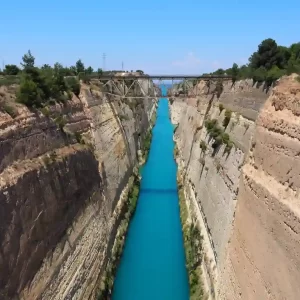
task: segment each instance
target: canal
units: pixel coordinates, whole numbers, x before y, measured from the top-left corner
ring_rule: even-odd
[[[173,126],[170,122],[168,100],[165,98],[161,98],[157,110],[157,120],[152,132],[153,133],[150,151],[147,162],[143,168],[141,186],[137,207],[130,224],[122,256],[115,279],[112,300],[189,300],[189,293],[188,275],[185,265],[185,258],[179,208],[179,204],[176,177],[177,167],[173,157],[174,144],[173,139]]]

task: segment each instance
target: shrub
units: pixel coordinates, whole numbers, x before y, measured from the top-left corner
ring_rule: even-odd
[[[62,131],[63,129],[64,125],[65,127],[66,121],[65,119],[64,116],[58,116],[55,120],[55,122],[59,127]]]
[[[200,143],[200,147],[204,153],[207,149],[207,147],[206,143],[202,140]]]
[[[213,120],[207,120],[205,123],[206,129],[207,127],[208,132],[213,129],[216,125],[217,124],[217,120],[215,119],[211,119]]]
[[[3,106],[3,110],[13,118],[15,118],[17,115],[17,110],[13,107],[6,103]]]
[[[219,98],[223,91],[223,84],[222,80],[218,80],[216,84],[215,93],[216,91],[217,98]]]
[[[224,109],[224,105],[221,103],[219,103],[219,108],[220,114]]]
[[[17,101],[29,107],[40,107],[42,106],[43,98],[43,94],[41,90],[40,90],[35,82],[30,79],[27,78],[23,78],[20,85],[19,89],[17,93]]]
[[[41,112],[42,112],[44,116],[48,117],[50,115],[50,111],[49,111],[48,107],[44,106],[46,107],[41,108]]]
[[[225,117],[223,121],[223,126],[226,128],[228,125],[230,121],[232,113],[231,110],[227,110],[227,108],[225,112]]]
[[[79,95],[80,91],[80,84],[78,80],[74,77],[70,77],[66,79],[66,83],[68,88],[77,96]]]

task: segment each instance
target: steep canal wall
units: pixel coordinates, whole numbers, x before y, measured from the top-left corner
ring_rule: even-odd
[[[299,122],[298,111],[299,83],[295,75],[281,79],[275,88],[267,91],[250,81],[224,82],[223,91],[218,99],[214,84],[209,86],[204,82],[199,83],[200,96],[184,100],[180,98],[172,99],[171,114],[173,123],[178,125],[174,136],[178,149],[178,159],[184,180],[183,184],[187,201],[192,208],[203,237],[203,279],[212,299],[296,299],[299,292],[296,282],[299,278],[298,256],[296,245],[299,241],[296,229],[299,223],[296,204],[298,197],[298,179],[292,176],[297,170],[297,154],[293,152],[298,141],[296,133]],[[288,282],[279,279],[280,274],[288,279]],[[275,273],[272,264],[277,266]]]
[[[0,214],[1,218],[0,231],[0,299],[52,299],[94,299],[98,293],[98,286],[108,263],[123,211],[122,203],[125,203],[128,183],[134,169],[138,164],[138,150],[144,147],[145,136],[150,126],[150,120],[156,109],[156,100],[148,98],[122,100],[102,93],[100,83],[93,79],[90,85],[82,83],[79,97],[74,96],[63,104],[50,104],[41,110],[30,110],[19,104],[13,115],[4,111],[0,111]],[[2,86],[0,97],[15,98],[15,87]],[[157,89],[151,84],[152,93]]]

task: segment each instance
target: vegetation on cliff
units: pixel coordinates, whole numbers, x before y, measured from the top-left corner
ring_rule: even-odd
[[[111,256],[106,268],[105,274],[103,275],[99,293],[97,299],[102,300],[110,299],[112,293],[114,280],[116,273],[118,265],[120,261],[123,249],[125,243],[126,235],[129,223],[135,211],[139,194],[140,185],[140,181],[137,175],[135,175],[130,178],[129,183],[129,189],[127,199],[123,205],[120,216],[122,219],[118,228],[118,232],[113,247]]]
[[[74,77],[67,77],[77,75],[81,79],[85,80],[79,76],[82,73],[89,74],[93,73],[93,68],[91,67],[86,68],[81,60],[77,61],[75,66],[68,67],[64,67],[59,63],[55,63],[53,67],[47,64],[45,64],[40,68],[35,65],[35,58],[29,50],[22,58],[21,68],[15,65],[6,65],[2,73],[6,76],[0,79],[0,85],[4,85],[19,84],[16,100],[28,107],[40,108],[47,104],[55,103],[55,101],[64,102],[72,97],[72,92],[78,96],[80,91],[80,85],[78,79]],[[102,70],[98,69],[97,74],[102,74]]]
[[[223,128],[218,125],[218,121],[215,119],[211,119],[213,120],[208,120],[205,122],[205,126],[210,137],[214,139],[214,142],[212,146],[216,150],[220,145],[225,144],[226,146],[224,151],[229,152],[233,146],[233,142],[230,139],[230,137],[227,132],[226,134]],[[228,113],[223,122],[223,124],[226,128],[230,120],[231,115],[231,111],[228,111]]]
[[[178,176],[179,199],[180,209],[180,215],[183,231],[184,244],[186,257],[186,265],[189,277],[190,293],[190,300],[199,300],[204,299],[205,295],[203,284],[201,278],[202,273],[201,269],[201,265],[203,257],[203,249],[202,242],[203,238],[196,224],[194,224],[189,215],[189,212],[186,201],[184,191],[182,180],[180,176]]]
[[[276,41],[270,38],[264,40],[258,45],[258,49],[249,58],[249,63],[239,67],[235,62],[232,67],[228,69],[220,69],[210,74],[222,75],[226,74],[232,76],[234,80],[250,78],[257,82],[262,82],[264,81],[269,85],[279,78],[284,75],[289,75],[292,73],[300,73],[300,42],[295,43],[288,47],[277,45]]]

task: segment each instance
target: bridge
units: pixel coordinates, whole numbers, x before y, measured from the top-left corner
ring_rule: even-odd
[[[159,87],[164,86],[168,91],[168,96],[196,97],[199,92],[197,87],[193,89],[200,81],[217,81],[232,80],[232,77],[227,75],[151,75],[123,73],[122,75],[116,74],[107,75],[107,74],[98,76],[96,81],[100,81],[102,90],[105,94],[106,93],[123,98],[129,97],[134,98],[148,97],[151,98],[160,98],[162,95]],[[176,88],[170,88],[176,86]]]

